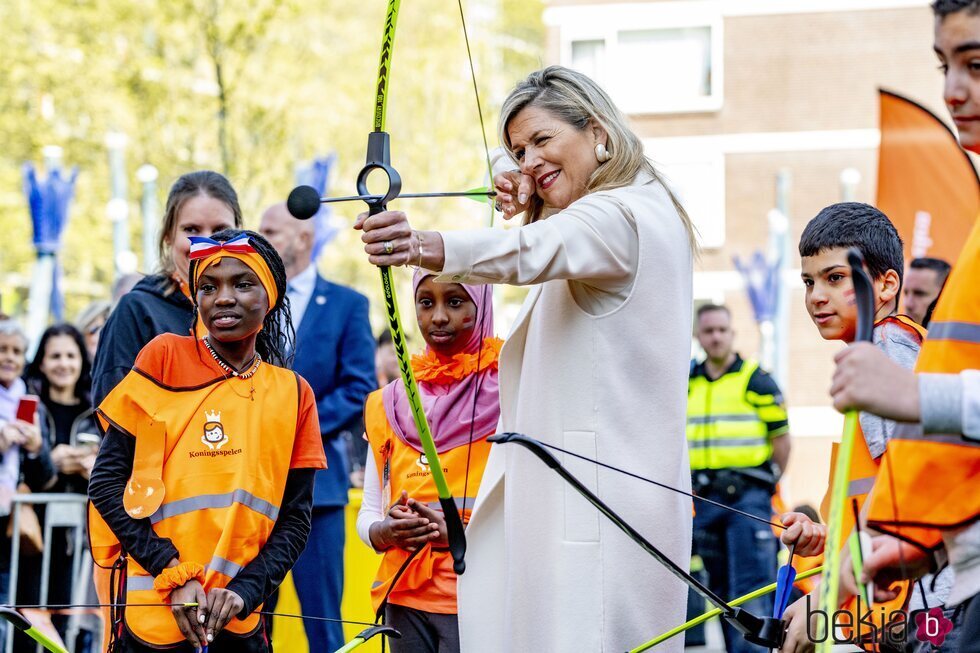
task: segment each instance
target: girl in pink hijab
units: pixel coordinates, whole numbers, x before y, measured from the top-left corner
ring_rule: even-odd
[[[401,632],[403,638],[391,641],[392,651],[459,651],[456,611],[456,578],[447,546],[446,529],[435,487],[411,413],[403,383],[400,378],[368,396],[365,408],[365,426],[374,464],[369,460],[365,470],[364,496],[356,526],[361,539],[383,555],[371,592],[375,610],[385,614],[385,622]],[[422,402],[448,483],[466,522],[472,509],[490,448],[485,438],[494,432],[499,418],[497,360],[502,341],[493,337],[491,287],[437,282],[431,274],[420,270],[414,278],[414,297],[419,326],[427,346],[423,354],[413,356],[412,365],[419,386]]]

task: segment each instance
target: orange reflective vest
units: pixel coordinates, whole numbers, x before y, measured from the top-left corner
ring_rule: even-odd
[[[452,567],[453,560],[448,550],[435,550],[428,545],[419,551],[398,578],[394,589],[389,591],[396,576],[411,554],[404,549],[392,548],[385,551],[371,589],[372,603],[377,612],[387,594],[390,603],[434,613],[457,614],[456,575]],[[382,389],[368,396],[365,407],[365,428],[382,486],[382,507],[385,515],[404,489],[410,497],[436,510],[442,511],[438,496],[425,455],[401,440],[392,429],[387,419],[382,400]],[[487,434],[476,434],[471,445],[467,444],[439,453],[446,479],[459,509],[465,507],[462,517],[465,525],[472,510],[491,446],[486,440]]]
[[[931,550],[942,547],[942,531],[967,525],[980,517],[980,492],[974,491],[980,478],[980,441],[957,434],[922,434],[920,425],[901,423],[883,458],[880,475],[881,479],[872,495],[868,521],[874,527]],[[976,287],[980,274],[980,219],[978,219],[962,252],[948,279],[935,311],[915,369],[917,373],[956,373],[968,369],[980,369],[980,294]]]
[[[855,529],[854,503],[859,514],[873,488],[879,473],[880,461],[872,457],[859,423],[858,425],[848,478],[847,502],[841,519],[841,532],[850,535]],[[871,608],[872,622],[880,628],[886,625],[882,620],[886,620],[897,611],[903,610],[910,595],[911,581],[902,581],[894,585],[902,589],[897,597],[887,602],[873,602]],[[885,318],[877,323],[876,327],[889,322],[903,327],[921,344],[926,334],[923,327],[904,315],[894,315]],[[831,472],[827,492],[821,505],[821,513],[825,521],[828,517],[839,443],[834,443],[832,447],[831,462]],[[840,609],[849,611],[853,618],[852,623],[858,623],[859,617],[856,597],[852,597],[841,605]],[[850,637],[850,629],[841,628],[842,636]],[[867,611],[869,607],[862,605],[861,613]],[[848,546],[845,538],[843,548]],[[886,449],[892,446],[891,440]],[[875,643],[864,643],[871,646]]]
[[[314,397],[307,383],[291,371],[262,362],[251,378],[227,378],[201,343],[194,338],[166,334],[156,338],[142,350],[132,370],[98,407],[104,428],[113,427],[136,439],[133,470],[122,500],[129,516],[149,520],[156,535],[173,540],[181,562],[196,562],[205,567],[204,591],[225,587],[263,549],[276,521],[290,468],[325,468]],[[169,601],[169,593],[153,589],[154,578],[128,555],[123,599],[128,604],[150,604],[146,607],[125,607],[124,616],[127,629],[139,640],[154,647],[167,647],[184,641],[170,610],[154,606]],[[96,510],[89,510],[93,558],[100,567],[110,567],[122,553],[120,543]],[[260,627],[260,615],[253,613],[243,620],[234,617],[225,628],[234,634],[248,635]]]

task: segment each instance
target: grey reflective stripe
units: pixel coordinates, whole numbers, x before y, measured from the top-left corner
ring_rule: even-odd
[[[376,581],[372,584],[371,589],[374,589],[382,585],[384,583],[381,581]]]
[[[931,322],[928,329],[928,340],[949,340],[960,341],[969,343],[980,344],[980,324],[950,321],[948,322]]]
[[[464,500],[465,502],[465,510],[472,510],[476,500],[476,497],[454,497],[454,500],[457,510],[464,510]],[[440,502],[436,501],[427,503],[427,507],[441,512],[443,510]]]
[[[275,521],[278,516],[279,509],[274,505],[242,489],[237,489],[232,492],[223,494],[199,495],[163,504],[150,518],[150,523],[155,524],[165,519],[192,512],[205,509],[217,509],[229,507],[236,503],[244,506]]]
[[[690,425],[701,425],[720,422],[760,422],[758,415],[754,413],[750,414],[744,413],[739,414],[716,414],[704,416],[694,416],[688,417],[687,423]]]
[[[769,444],[768,438],[759,438],[754,437],[750,438],[718,438],[691,440],[687,441],[690,449],[702,449],[716,447],[724,448],[725,447],[738,447],[759,446]]]
[[[154,589],[154,577],[150,576],[128,576],[126,580],[126,585],[127,591],[148,591]]]
[[[852,497],[870,493],[875,483],[875,476],[851,480],[849,483],[847,496]]]
[[[233,578],[242,570],[243,566],[218,556],[214,556],[208,565],[208,569],[209,569],[227,576]]]
[[[233,579],[242,570],[243,566],[218,556],[214,556],[208,565],[208,569],[221,573]],[[154,577],[148,576],[128,576],[126,582],[128,591],[148,591],[154,589]]]

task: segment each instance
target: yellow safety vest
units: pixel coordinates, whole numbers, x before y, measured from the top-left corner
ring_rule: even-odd
[[[744,360],[739,371],[727,372],[713,382],[703,375],[692,378],[689,383],[687,418],[687,436],[691,468],[696,470],[744,467],[755,467],[766,463],[772,456],[772,446],[766,421],[777,421],[784,413],[773,395],[759,395],[748,390],[750,379],[759,366],[756,361]]]

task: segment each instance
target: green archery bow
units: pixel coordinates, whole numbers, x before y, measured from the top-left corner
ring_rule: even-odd
[[[384,265],[380,270],[385,302],[385,308],[393,343],[410,408],[437,491],[446,524],[449,549],[453,559],[455,573],[462,574],[465,570],[465,554],[466,544],[461,514],[447,483],[444,472],[422,405],[403,330],[390,268]],[[375,99],[374,129],[369,135],[366,162],[357,178],[357,190],[360,195],[368,195],[367,180],[372,171],[381,170],[388,178],[388,188],[385,194],[375,199],[366,200],[371,216],[387,210],[387,203],[398,197],[401,189],[401,178],[390,164],[390,135],[385,131],[388,85],[391,69],[393,47],[400,0],[389,0],[385,22]]]
[[[37,642],[47,650],[56,653],[69,653],[65,648],[37,629],[26,617],[16,610],[10,607],[0,607],[0,618],[8,622],[16,629],[22,632]]]
[[[825,558],[820,586],[820,609],[830,616],[839,608],[838,603],[841,550],[843,545],[842,520],[845,513],[851,463],[859,425],[859,415],[856,410],[846,412],[844,430],[837,456],[831,492],[831,500]],[[864,269],[864,260],[859,251],[852,248],[846,256],[851,267],[855,301],[858,313],[855,341],[871,342],[874,323],[874,297],[870,279]],[[829,629],[832,620],[828,620],[828,632],[823,634],[818,646],[818,653],[830,653],[835,641]]]
[[[629,653],[641,653],[690,629],[722,614],[722,609],[714,608],[656,637],[641,645],[630,650]],[[777,587],[777,583],[772,583],[728,602],[730,606],[738,606],[757,598],[773,592]],[[796,577],[797,581],[811,577],[821,572],[823,568],[819,566],[801,573]]]

